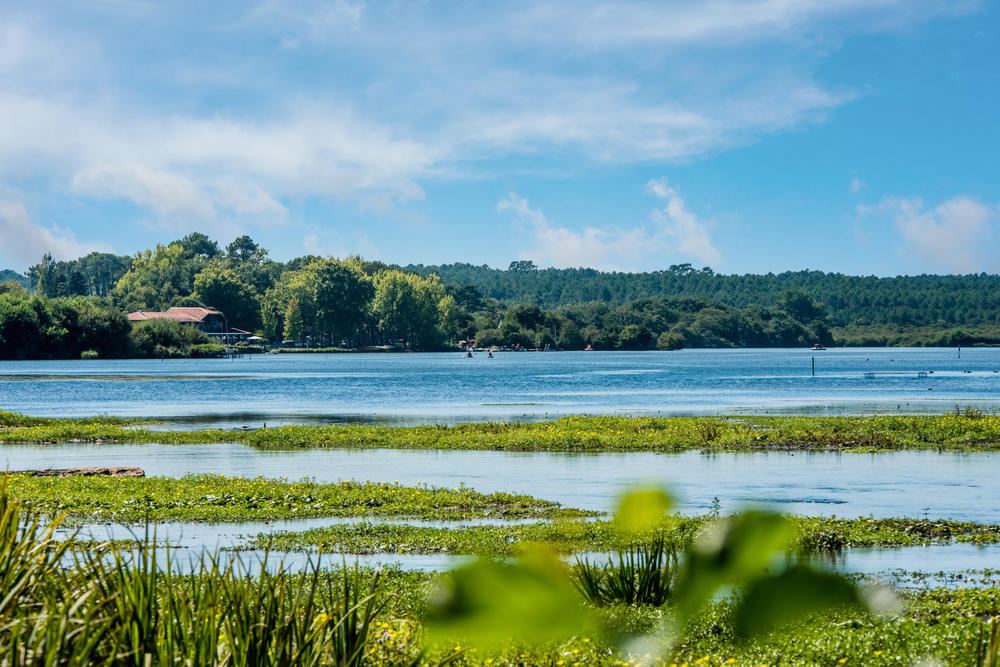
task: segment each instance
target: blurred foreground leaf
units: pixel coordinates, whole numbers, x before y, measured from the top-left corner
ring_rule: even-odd
[[[776,575],[762,578],[750,584],[737,609],[734,620],[734,631],[744,637],[769,631],[778,625],[799,619],[811,613],[839,607],[863,605],[858,589],[844,578],[836,574],[819,571],[806,565],[795,565]]]
[[[638,535],[647,533],[660,526],[673,505],[672,498],[662,489],[655,487],[637,489],[628,493],[621,499],[615,514],[615,522],[619,530],[628,535]]]
[[[486,650],[507,645],[512,639],[530,645],[538,645],[587,633],[595,624],[592,612],[584,607],[583,601],[568,577],[565,566],[554,555],[539,552],[513,564],[481,559],[452,571],[447,579],[431,598],[428,620],[429,637],[432,642],[464,642]]]
[[[712,598],[723,587],[741,587],[765,575],[775,558],[784,552],[794,536],[794,527],[781,515],[759,511],[750,511],[716,522],[689,550],[684,560],[675,598],[680,619],[685,621]]]

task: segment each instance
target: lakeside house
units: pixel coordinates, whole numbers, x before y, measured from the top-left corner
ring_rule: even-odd
[[[230,344],[248,339],[252,334],[251,332],[229,327],[222,312],[201,307],[172,307],[165,311],[146,311],[140,310],[127,314],[127,319],[131,322],[138,322],[156,319],[167,319],[197,328],[215,341],[224,344]]]

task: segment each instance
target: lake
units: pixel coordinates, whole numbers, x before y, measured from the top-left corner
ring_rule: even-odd
[[[44,416],[90,416],[100,414],[165,418],[171,428],[299,423],[375,422],[395,424],[501,420],[537,420],[569,414],[666,415],[763,413],[776,414],[839,414],[940,412],[967,405],[987,410],[1000,410],[1000,348],[950,348],[839,348],[816,352],[806,349],[683,350],[674,352],[599,352],[497,353],[492,360],[482,353],[469,360],[459,353],[421,354],[286,354],[245,356],[237,359],[183,360],[123,360],[0,362],[0,409]]]
[[[1000,349],[876,348],[827,349],[685,350],[676,352],[506,353],[467,359],[460,354],[300,354],[248,356],[239,359],[0,362],[0,409],[45,416],[113,415],[162,418],[164,429],[274,425],[289,423],[449,423],[490,420],[538,420],[569,414],[651,415],[939,413],[966,405],[993,412],[1000,408]],[[197,472],[329,481],[349,479],[471,487],[479,491],[518,491],[581,508],[609,512],[622,490],[636,483],[653,482],[671,487],[683,512],[706,512],[717,497],[724,513],[754,504],[803,515],[930,517],[995,522],[1000,490],[995,480],[1000,454],[912,452],[874,454],[778,452],[744,454],[652,453],[599,454],[323,449],[263,450],[232,443],[208,445],[6,445],[0,452],[6,469],[135,464],[151,475],[177,476]],[[945,545],[901,550],[849,550],[834,566],[851,571],[882,573],[896,569],[948,570],[996,567],[998,546]],[[165,525],[170,541],[188,546],[192,555],[261,531],[302,528],[338,521],[328,519],[277,524]],[[455,562],[447,556],[360,556],[360,562],[402,562],[406,567],[439,568]],[[120,526],[109,533],[122,537],[129,529]]]

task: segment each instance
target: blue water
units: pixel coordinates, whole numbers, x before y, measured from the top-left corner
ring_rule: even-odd
[[[269,355],[230,360],[167,360],[0,362],[0,409],[45,416],[121,415],[165,418],[160,428],[227,427],[336,422],[428,423],[492,420],[537,420],[568,414],[656,415],[764,413],[797,414],[938,413],[967,405],[992,412],[1000,410],[1000,348],[953,349],[852,349],[826,350],[696,350],[626,353],[509,353],[465,359],[461,354],[315,355]],[[704,512],[718,496],[723,512],[760,504],[791,513],[848,516],[923,516],[995,522],[1000,490],[995,481],[998,453],[952,454],[908,452],[874,455],[787,452],[705,455],[699,453],[570,455],[547,453],[301,450],[270,451],[232,445],[78,445],[4,446],[2,463],[6,469],[105,465],[139,465],[155,476],[203,472],[328,480],[351,478],[472,487],[482,491],[519,491],[578,507],[608,512],[623,489],[638,482],[656,482],[673,488],[682,511]],[[851,550],[836,566],[853,572],[878,573],[898,569],[949,570],[997,567],[998,548],[946,545],[902,550]],[[193,526],[174,525],[169,538],[191,548],[223,546],[237,535],[276,529],[276,525]],[[445,556],[405,557],[392,554],[359,558],[365,562],[403,562],[408,567],[437,568],[453,563]]]
[[[492,360],[481,354],[470,360],[457,353],[421,354],[262,355],[238,359],[0,362],[0,409],[47,416],[86,416],[100,414],[169,418],[172,427],[331,422],[439,423],[485,420],[532,420],[568,414],[648,414],[657,415],[742,413],[857,414],[875,412],[939,412],[966,405],[1000,411],[1000,348],[951,348],[845,348],[814,352],[807,349],[684,350],[675,352],[602,352],[498,353]]]

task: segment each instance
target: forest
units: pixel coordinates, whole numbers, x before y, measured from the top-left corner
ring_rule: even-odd
[[[274,261],[250,236],[241,236],[224,247],[200,232],[176,241],[140,252],[133,257],[96,252],[71,261],[55,261],[47,254],[23,276],[7,270],[0,285],[0,358],[51,358],[213,355],[222,350],[196,331],[161,319],[130,326],[124,315],[135,310],[158,311],[174,306],[203,306],[224,312],[230,326],[258,334],[271,343],[326,348],[352,348],[389,344],[400,350],[443,350],[473,343],[481,347],[620,350],[679,349],[686,347],[789,347],[811,345],[955,345],[1000,344],[1000,275],[863,277],[808,271],[761,275],[725,275],[683,264],[652,273],[620,273],[583,269],[540,269],[528,260],[513,261],[506,270],[468,264],[395,266],[356,257],[337,259],[308,255],[285,262]]]

